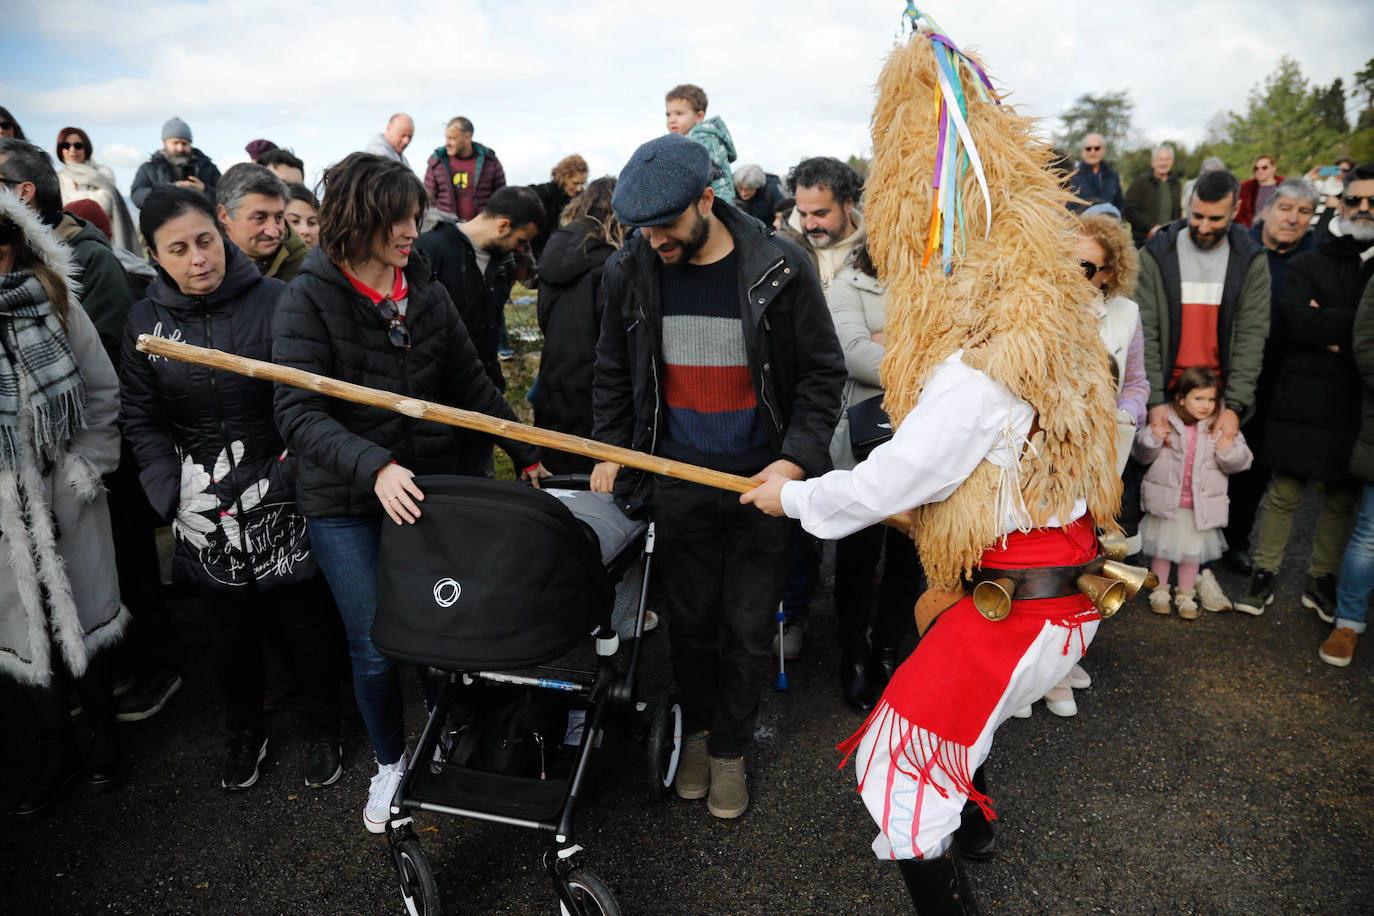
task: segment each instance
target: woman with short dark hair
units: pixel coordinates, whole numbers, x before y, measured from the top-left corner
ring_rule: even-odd
[[[275,324],[274,362],[414,398],[433,400],[512,420],[518,419],[488,377],[447,290],[433,280],[424,259],[410,257],[427,197],[423,184],[404,164],[356,152],[326,172],[318,247],[313,249],[280,303]],[[424,495],[413,479],[416,474],[451,473],[460,463],[460,441],[454,428],[288,386],[278,386],[275,401],[278,425],[290,449],[301,457],[297,502],[306,518],[313,550],[337,599],[351,653],[355,696],[378,761],[363,815],[367,831],[382,833],[390,815],[390,802],[405,767],[405,739],[400,687],[394,663],[371,643],[381,525],[415,523]],[[547,475],[534,448],[502,439],[502,445],[529,479]]]
[[[66,127],[59,132],[56,147],[56,158],[61,167],[57,173],[63,206],[78,200],[94,200],[110,220],[112,240],[117,247],[142,255],[142,247],[130,213],[116,184],[114,172],[108,166],[95,162],[92,143],[86,131],[78,127]]]
[[[274,421],[271,383],[148,355],[136,350],[137,336],[146,333],[262,360],[271,358],[273,316],[285,284],[261,275],[250,259],[225,239],[211,202],[199,191],[169,185],[150,192],[140,213],[141,228],[159,272],[143,299],[131,309],[123,341],[121,368],[124,425],[149,502],[161,518],[171,519],[174,538],[173,580],[195,587],[210,607],[215,629],[215,661],[225,707],[226,747],[220,786],[234,791],[255,785],[268,745],[263,709],[264,681],[261,644],[265,632],[282,633],[309,705],[304,781],[307,786],[328,786],[341,776],[336,670],[329,649],[329,605],[295,501],[296,458],[286,451]]]

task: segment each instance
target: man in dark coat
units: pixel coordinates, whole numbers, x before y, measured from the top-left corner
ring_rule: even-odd
[[[1070,209],[1078,212],[1095,203],[1110,203],[1120,212],[1125,207],[1121,181],[1118,172],[1105,161],[1105,140],[1099,133],[1089,133],[1082,140],[1082,158],[1079,166],[1068,178],[1068,189],[1084,202],[1071,205]]]
[[[711,187],[711,160],[704,147],[677,133],[640,145],[620,174],[612,202],[619,222],[640,229],[606,264],[603,276],[604,311],[594,379],[594,438],[744,476],[769,472],[797,479],[829,469],[829,449],[846,374],[841,350],[814,270],[801,247],[716,198]],[[792,524],[743,507],[735,494],[685,481],[628,472],[604,462],[593,470],[593,490],[614,491],[622,504],[651,503],[658,533],[658,592],[671,618],[672,662],[684,710],[684,746],[675,789],[683,799],[706,798],[709,812],[720,819],[740,816],[749,804],[743,755],[752,741],[762,685],[769,666],[773,616],[783,591]]]
[[[515,276],[517,253],[524,253],[546,219],[540,200],[529,187],[511,186],[495,193],[481,214],[468,222],[456,223],[446,219],[418,238],[415,247],[429,262],[433,277],[448,291],[491,381],[502,392],[507,387],[498,356],[499,336],[505,308]],[[479,466],[466,466],[459,473],[484,474],[492,457],[488,437],[459,429],[465,460],[480,460]]]
[[[1352,351],[1362,382],[1362,414],[1359,435],[1353,451],[1350,469],[1361,485],[1361,502],[1343,558],[1338,586],[1333,629],[1319,650],[1319,657],[1326,663],[1340,667],[1349,665],[1359,634],[1364,632],[1370,595],[1374,592],[1374,282],[1367,284],[1357,310],[1352,333]]]
[[[1282,357],[1267,430],[1267,460],[1275,472],[1266,490],[1250,590],[1236,608],[1259,614],[1273,599],[1273,586],[1288,540],[1293,515],[1309,482],[1321,483],[1323,492],[1302,603],[1330,623],[1336,610],[1336,580],[1359,489],[1348,471],[1358,430],[1361,384],[1352,349],[1352,328],[1361,294],[1374,272],[1374,259],[1367,255],[1374,242],[1374,166],[1363,166],[1348,173],[1339,212],[1314,250],[1294,259],[1288,267],[1279,305],[1283,326]]]
[[[1161,145],[1153,151],[1150,172],[1136,178],[1126,192],[1124,200],[1124,214],[1132,229],[1133,240],[1138,248],[1157,232],[1179,218],[1182,206],[1180,181],[1171,174],[1175,157],[1173,149],[1166,145]]]
[[[1256,388],[1254,421],[1248,425],[1246,440],[1256,458],[1252,467],[1229,477],[1230,513],[1225,533],[1228,548],[1224,559],[1234,570],[1246,576],[1253,574],[1253,559],[1249,547],[1250,537],[1259,503],[1268,484],[1269,468],[1265,463],[1264,432],[1279,366],[1282,335],[1278,307],[1287,265],[1293,258],[1313,249],[1315,233],[1309,228],[1318,197],[1315,189],[1305,180],[1293,179],[1281,183],[1267,202],[1260,220],[1250,230],[1250,238],[1265,247],[1270,275],[1270,332],[1266,342],[1260,378]]]
[[[202,191],[213,203],[215,199],[220,172],[207,155],[192,146],[192,132],[186,122],[174,116],[164,124],[162,131],[163,149],[154,153],[138,170],[131,187],[130,197],[136,206],[141,208],[148,194],[159,185],[172,184]]]

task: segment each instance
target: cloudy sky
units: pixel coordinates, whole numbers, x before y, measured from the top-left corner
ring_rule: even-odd
[[[414,0],[410,3],[127,0],[9,0],[0,45],[0,102],[16,116],[30,139],[51,150],[63,125],[80,125],[92,136],[97,160],[114,166],[125,191],[139,163],[158,147],[161,123],[174,114],[190,122],[196,143],[222,168],[246,159],[244,143],[261,136],[293,149],[307,162],[308,176],[364,144],[397,109],[413,114],[418,132],[407,157],[420,174],[451,116],[469,116],[480,140],[497,150],[511,183],[542,182],[558,157],[580,151],[596,174],[617,172],[635,145],[664,131],[663,92],[678,82],[700,83],[733,133],[741,162],[758,162],[779,173],[804,156],[865,154],[876,73],[899,32],[903,3],[892,0],[690,3],[649,0],[575,0],[558,4],[505,0]],[[1012,90],[1011,101],[1057,130],[1056,116],[1082,93],[1128,88],[1136,103],[1135,122],[1142,139],[1198,141],[1216,113],[1245,107],[1248,92],[1288,53],[1314,83],[1352,77],[1374,54],[1374,5],[1365,0],[1152,2],[949,0],[924,6],[957,42],[980,49],[995,82]]]

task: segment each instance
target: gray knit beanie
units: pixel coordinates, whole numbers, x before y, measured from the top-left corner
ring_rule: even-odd
[[[164,140],[175,138],[185,139],[189,142],[193,140],[191,129],[187,123],[178,117],[174,117],[165,122],[162,128],[161,138]]]

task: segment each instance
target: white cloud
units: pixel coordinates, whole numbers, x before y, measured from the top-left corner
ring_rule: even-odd
[[[127,168],[136,168],[145,157],[139,149],[129,144],[118,142],[114,142],[105,145],[99,149],[99,160],[105,164]]]

